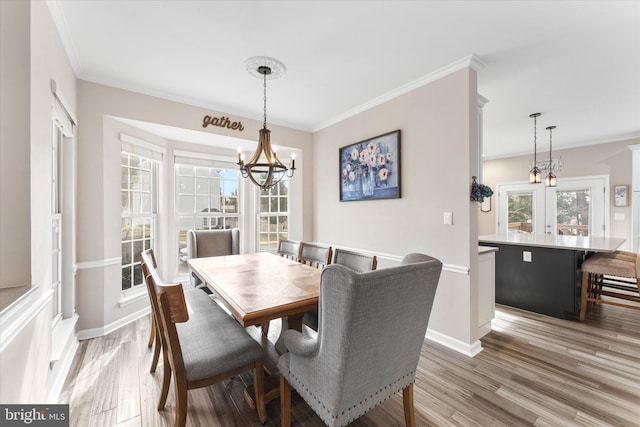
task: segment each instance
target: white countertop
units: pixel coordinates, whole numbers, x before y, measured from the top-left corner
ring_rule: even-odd
[[[517,233],[511,233],[507,234],[501,234],[481,235],[478,239],[480,243],[499,244],[505,244],[544,247],[548,248],[602,252],[613,252],[624,243],[626,239],[619,238],[586,237],[578,236],[535,234]]]
[[[486,253],[495,252],[499,250],[498,248],[489,246],[478,246],[478,254],[481,255],[485,254]]]

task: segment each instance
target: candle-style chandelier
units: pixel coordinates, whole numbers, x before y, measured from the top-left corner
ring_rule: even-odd
[[[239,148],[238,153],[238,165],[242,174],[243,178],[248,178],[256,185],[263,190],[267,190],[280,182],[285,176],[292,177],[295,170],[295,154],[292,154],[289,168],[281,162],[271,144],[270,139],[270,131],[267,127],[267,121],[266,106],[267,100],[266,83],[267,79],[273,79],[278,78],[283,75],[286,70],[283,63],[275,59],[266,57],[251,57],[245,63],[246,69],[252,75],[258,78],[262,78],[264,83],[264,98],[263,110],[264,114],[263,127],[259,132],[258,146],[249,161],[245,163],[243,154]]]

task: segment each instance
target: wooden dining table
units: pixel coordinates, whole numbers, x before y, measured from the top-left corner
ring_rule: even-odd
[[[229,309],[237,321],[244,327],[263,324],[271,320],[282,318],[282,331],[289,329],[302,330],[302,320],[304,312],[318,308],[318,304],[321,270],[269,253],[262,252],[257,253],[188,259],[188,264],[193,272],[215,293]],[[285,351],[281,337],[276,343],[276,348],[281,352]]]

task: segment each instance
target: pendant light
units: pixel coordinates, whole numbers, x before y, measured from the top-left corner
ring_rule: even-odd
[[[557,177],[553,174],[552,155],[552,132],[557,126],[550,126],[545,129],[549,130],[550,149],[549,150],[549,173],[546,178],[545,183],[547,187],[556,187],[557,183]]]
[[[267,101],[266,83],[267,79],[274,79],[279,77],[284,74],[285,70],[284,64],[279,61],[272,58],[264,57],[254,57],[248,59],[245,63],[246,69],[251,75],[263,79],[264,94],[263,101],[264,99],[263,110],[264,114],[263,127],[259,132],[259,136],[258,145],[255,152],[248,162],[244,163],[244,157],[241,151],[238,152],[238,164],[243,178],[248,178],[262,190],[267,190],[280,182],[286,174],[288,177],[292,177],[295,170],[295,157],[293,154],[290,167],[285,166],[278,157],[270,142],[270,131],[267,127],[266,105]]]
[[[529,117],[534,119],[534,160],[532,169],[530,170],[529,181],[530,183],[535,184],[542,182],[542,174],[540,170],[537,166],[537,136],[536,132],[537,124],[537,119],[542,113],[532,113]]]

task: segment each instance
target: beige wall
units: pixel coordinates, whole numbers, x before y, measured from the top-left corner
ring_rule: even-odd
[[[337,246],[354,248],[401,257],[410,252],[422,252],[436,257],[446,264],[431,319],[430,328],[467,346],[472,345],[477,338],[471,325],[477,303],[476,285],[477,249],[476,207],[469,201],[471,176],[477,174],[477,92],[475,71],[467,68],[456,72],[314,134],[314,240]],[[340,175],[338,157],[338,148],[397,129],[401,129],[401,198],[373,201],[339,202]],[[453,225],[443,225],[444,211],[453,212]]]
[[[25,403],[42,402],[46,401],[46,384],[51,353],[51,175],[52,108],[53,98],[50,87],[50,80],[55,79],[69,103],[68,107],[75,113],[76,80],[56,29],[45,2],[2,2],[2,50],[5,55],[5,30],[9,30],[11,34],[9,41],[20,48],[19,54],[14,52],[18,74],[16,81],[21,90],[2,91],[3,111],[7,102],[21,113],[20,130],[15,141],[6,141],[3,124],[2,143],[27,144],[28,148],[21,149],[13,165],[8,168],[12,173],[10,184],[30,198],[27,204],[20,196],[16,196],[16,201],[20,206],[22,218],[17,220],[14,226],[19,228],[22,241],[18,240],[12,243],[31,261],[30,270],[31,283],[38,286],[35,304],[24,312],[31,318],[10,341],[0,355],[0,402],[5,403],[20,402]],[[7,203],[3,200],[1,213],[4,221],[5,214],[15,215],[11,202]],[[20,270],[24,276],[25,261],[19,261],[8,270]],[[6,22],[18,23],[19,28],[11,26],[5,27]],[[4,75],[6,63],[2,56],[2,72]],[[24,89],[25,77],[29,83],[29,90]],[[27,252],[23,245],[25,240],[30,245]],[[3,177],[2,198],[6,196]],[[24,128],[24,117],[27,117],[28,129]],[[2,167],[4,174],[5,162],[3,150]],[[3,228],[2,240],[4,245],[6,235]],[[25,163],[25,152],[29,159]]]
[[[630,185],[632,168],[631,153],[627,146],[640,143],[640,139],[632,139],[608,143],[555,151],[553,157],[560,156],[563,162],[562,170],[557,175],[559,179],[579,176],[610,175],[610,185]],[[532,159],[531,155],[483,161],[483,183],[496,190],[496,183],[528,180],[528,173]],[[609,232],[611,237],[622,237],[628,240],[621,249],[628,249],[631,235],[631,207],[615,207],[612,198],[611,200]],[[495,232],[496,196],[492,197],[492,210],[488,213],[480,212],[478,218],[479,234],[490,234]],[[615,220],[615,213],[623,213],[625,220]],[[613,198],[613,192],[610,188],[610,197]]]
[[[30,58],[28,54],[30,43],[30,2],[14,1],[2,1],[0,5],[0,94],[0,173],[0,204],[2,211],[0,217],[0,287],[8,287],[31,284],[31,241],[30,218],[26,213],[30,212],[30,106]]]
[[[203,132],[202,119],[205,115],[220,116],[227,114],[79,80],[78,102],[79,106],[78,149],[78,192],[77,230],[78,238],[77,256],[80,267],[77,278],[79,321],[79,330],[97,330],[114,325],[148,306],[146,299],[142,298],[134,304],[121,306],[120,232],[120,143],[117,138],[117,128],[105,125],[105,118],[109,116],[136,120]],[[273,143],[302,150],[303,155],[300,161],[296,160],[299,170],[294,179],[302,180],[306,189],[313,182],[312,165],[311,133],[270,125]],[[262,122],[238,116],[245,128],[242,134],[232,130],[218,127],[207,127],[206,131],[220,135],[257,141],[258,130],[262,127]],[[313,209],[311,196],[305,191],[304,201],[301,208],[304,228],[300,239],[310,239]],[[228,149],[230,156],[236,156],[236,145]]]

